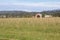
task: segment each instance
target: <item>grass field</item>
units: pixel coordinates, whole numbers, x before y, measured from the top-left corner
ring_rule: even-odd
[[[0,18],[0,40],[60,40],[60,18],[56,17],[58,18],[39,18],[41,19],[37,18]]]

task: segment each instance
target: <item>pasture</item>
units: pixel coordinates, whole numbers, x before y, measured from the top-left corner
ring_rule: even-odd
[[[0,40],[60,40],[60,18],[56,17],[57,18],[0,18]]]

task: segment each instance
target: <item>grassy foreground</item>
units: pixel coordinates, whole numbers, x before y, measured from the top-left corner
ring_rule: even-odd
[[[37,18],[0,18],[0,40],[60,40],[60,18],[39,18],[41,19]]]

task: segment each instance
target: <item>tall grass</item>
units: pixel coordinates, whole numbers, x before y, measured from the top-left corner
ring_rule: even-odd
[[[0,39],[2,39],[5,40],[3,39],[8,40],[60,40],[60,18],[0,18]]]

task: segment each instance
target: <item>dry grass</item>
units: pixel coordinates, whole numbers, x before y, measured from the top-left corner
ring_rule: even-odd
[[[56,17],[58,18],[0,18],[0,39],[14,40],[60,40],[60,18]]]

